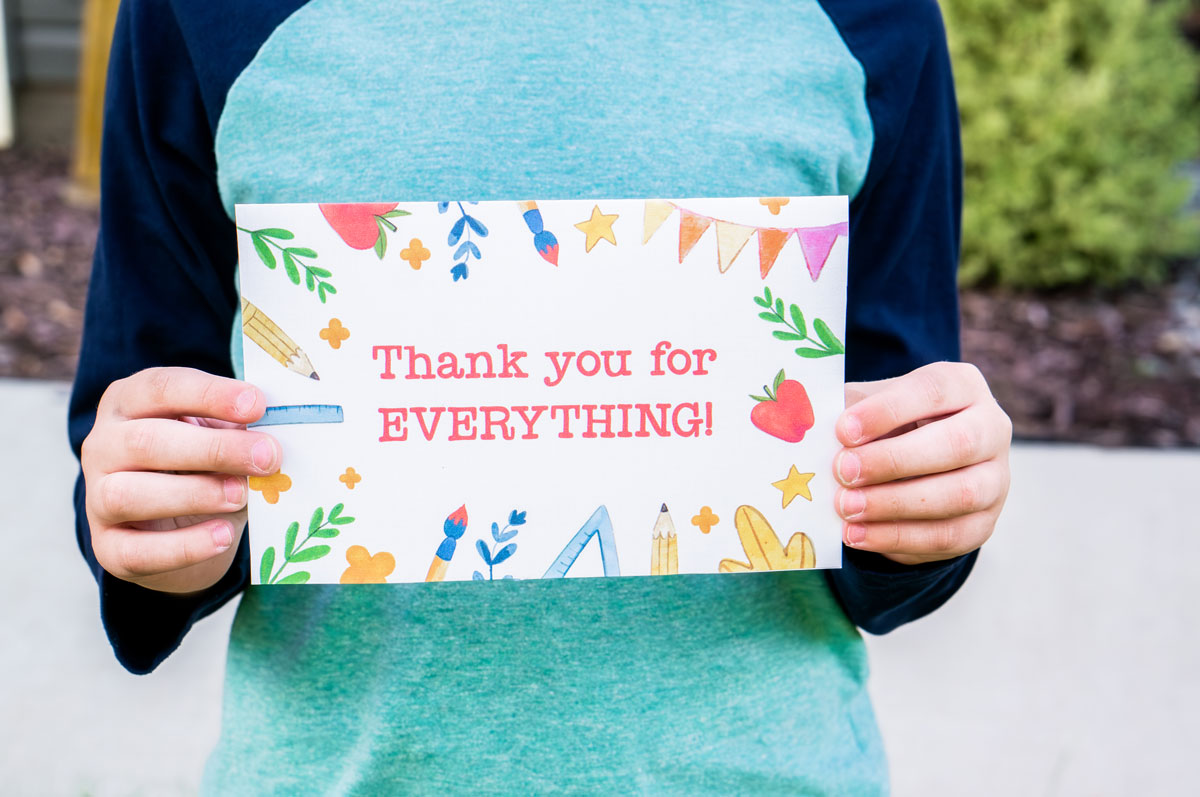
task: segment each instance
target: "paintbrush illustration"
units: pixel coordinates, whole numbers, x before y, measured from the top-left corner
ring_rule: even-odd
[[[544,229],[542,217],[535,201],[522,201],[517,203],[519,208],[528,227],[534,235],[534,245],[536,250],[541,257],[553,265],[557,266],[559,244],[554,234]]]
[[[426,577],[426,582],[439,582],[444,580],[450,562],[455,552],[458,539],[462,537],[465,532],[468,521],[467,510],[463,504],[446,518],[443,529],[445,536],[437,550]]]

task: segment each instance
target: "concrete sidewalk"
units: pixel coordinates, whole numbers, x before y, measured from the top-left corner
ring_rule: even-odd
[[[1191,791],[1190,756],[1200,743],[1200,603],[1194,598],[1200,527],[1184,515],[1200,491],[1200,453],[1167,453],[1020,444],[1013,452],[1014,485],[1002,525],[964,590],[939,613],[882,638],[871,638],[872,689],[891,760],[896,795],[1173,795]],[[18,795],[165,795],[193,793],[217,732],[224,649],[232,616],[231,606],[194,629],[183,647],[150,677],[131,677],[116,664],[99,627],[95,589],[74,546],[69,486],[76,470],[65,443],[65,385],[0,381],[0,406],[9,422],[0,430],[0,485],[7,555],[0,559],[0,639],[0,772],[4,773],[3,793]]]
[[[896,795],[1177,795],[1196,792],[1193,755],[1200,744],[1200,605],[1195,563],[1200,559],[1200,527],[1195,510],[1200,489],[1200,453],[1106,450],[1085,447],[1018,445],[1012,454],[1013,486],[1001,524],[964,589],[938,613],[881,638],[867,639],[872,658],[872,689],[888,749]]]

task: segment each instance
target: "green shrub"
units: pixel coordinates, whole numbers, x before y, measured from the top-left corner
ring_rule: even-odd
[[[965,171],[965,199],[961,282],[1027,288],[1050,288],[1085,283],[1107,285],[1161,280],[1171,259],[1200,252],[1200,219],[1181,212],[1190,190],[1178,167],[1198,154],[1200,113],[1197,97],[1200,63],[1178,31],[1182,3],[1139,0],[943,0],[962,118]]]

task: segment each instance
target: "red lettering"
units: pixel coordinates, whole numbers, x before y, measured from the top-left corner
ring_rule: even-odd
[[[464,375],[464,371],[458,367],[457,357],[452,353],[448,352],[444,352],[438,355],[438,363],[437,376],[446,379],[461,379]]]
[[[472,440],[476,438],[476,429],[472,425],[477,413],[476,407],[450,407],[446,409],[450,412],[452,419],[451,433],[447,441]]]
[[[573,356],[575,352],[562,352],[565,358],[560,365],[558,358],[560,352],[545,352],[545,356],[550,359],[556,373],[555,381],[551,381],[550,377],[544,377],[544,383],[548,386],[553,387],[558,385],[562,380]]]
[[[478,409],[483,415],[483,431],[479,439],[490,440],[497,438],[492,429],[497,426],[501,431],[501,437],[505,440],[511,440],[515,438],[515,433],[508,423],[510,412],[508,408],[501,406],[483,406]],[[493,419],[493,414],[497,415],[500,419]]]
[[[414,347],[408,345],[406,348],[408,354],[409,366],[408,373],[405,379],[434,379],[431,360],[428,355],[420,352],[416,352]],[[418,360],[423,362],[425,373],[421,374],[416,373],[416,368]]]
[[[664,341],[659,342],[651,352],[654,364],[651,374],[656,376],[665,374],[660,361],[664,353],[669,350],[671,345],[669,341]]]
[[[570,414],[573,412],[576,419],[580,417],[580,409],[579,405],[550,405],[550,416],[552,420],[556,417],[556,411],[561,411],[563,422],[562,432],[558,434],[558,438],[570,438],[574,436],[570,430]]]
[[[522,439],[537,439],[538,435],[534,431],[534,426],[538,419],[549,408],[543,405],[531,407],[523,406],[515,406],[511,409],[518,414],[526,424],[527,429],[526,433],[522,435]],[[530,417],[526,414],[526,410],[531,410],[535,413]]]
[[[498,344],[502,357],[502,370],[500,374],[500,378],[528,378],[528,374],[521,369],[519,361],[528,355],[526,351],[514,351],[510,354],[509,349],[507,344]]]
[[[407,418],[407,410],[403,408],[379,408],[379,412],[383,415],[383,434],[379,437],[379,442],[402,441],[407,440],[407,431],[404,427],[404,422]],[[394,429],[398,434],[394,435],[390,431]]]
[[[438,407],[430,408],[429,411],[433,413],[432,426],[426,426],[424,414],[426,411],[426,407],[412,407],[411,412],[417,417],[419,425],[426,440],[431,442],[437,429],[440,418],[445,410],[445,407]]]
[[[641,413],[641,423],[640,430],[634,434],[638,437],[650,437],[650,432],[646,429],[648,420],[658,437],[669,437],[670,433],[668,425],[667,411],[672,407],[669,403],[660,403],[655,405],[661,414],[657,422],[648,404],[643,403],[634,405]]]
[[[620,350],[615,352],[611,351],[602,351],[601,354],[604,359],[604,368],[607,375],[611,377],[624,376],[633,375],[627,364],[627,357],[633,352],[630,350]],[[614,372],[611,366],[611,358],[615,355],[620,355],[620,363],[618,369]]]
[[[710,372],[704,368],[704,363],[706,355],[711,362],[717,360],[717,354],[714,349],[693,349],[692,352],[696,359],[696,367],[692,374],[697,375],[706,375]]]
[[[385,353],[385,365],[384,370],[380,375],[380,379],[395,379],[395,375],[392,371],[392,355],[395,354],[398,360],[402,353],[402,346],[372,346],[372,356],[373,360],[378,360],[381,351]]]
[[[695,402],[685,402],[675,406],[671,416],[672,426],[676,435],[683,437],[700,437],[699,429],[703,422],[699,415],[699,405]],[[691,410],[691,418],[687,419],[681,428],[680,418],[681,410]]]
[[[691,367],[691,355],[685,350],[679,349],[671,351],[667,358],[667,366],[673,374],[680,375],[688,372]],[[676,368],[675,363],[677,355],[682,355],[683,360],[683,364],[680,368]]]
[[[616,436],[612,431],[612,411],[616,406],[607,404],[598,406],[594,405],[582,405],[582,409],[586,412],[586,430],[581,436],[585,438],[593,438],[597,437],[595,430],[597,426],[602,426],[604,430],[598,437],[604,438],[612,438]],[[595,416],[595,412],[598,408],[604,412],[604,418],[601,422]]]
[[[634,406],[630,404],[618,404],[617,407],[621,412],[622,418],[621,431],[617,433],[617,437],[626,438],[634,436],[629,430],[629,411]]]
[[[495,378],[496,374],[494,373],[491,355],[486,352],[474,352],[463,355],[468,359],[470,366],[470,371],[465,378],[471,379],[475,379],[483,377],[490,378]],[[477,369],[477,363],[481,360],[485,360],[487,368],[486,372],[481,374]]]
[[[599,372],[601,365],[599,356],[594,351],[586,350],[577,355],[576,360],[576,367],[581,374],[589,377],[594,376]],[[585,356],[591,358],[593,365],[585,369],[583,362]]]

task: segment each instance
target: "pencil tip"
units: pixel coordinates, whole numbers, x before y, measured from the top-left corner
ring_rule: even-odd
[[[661,506],[661,510],[659,511],[664,512],[664,513],[668,511],[667,504],[666,506],[665,501]]]
[[[320,378],[318,374],[314,371],[310,376],[311,379],[318,381],[320,381]]]

